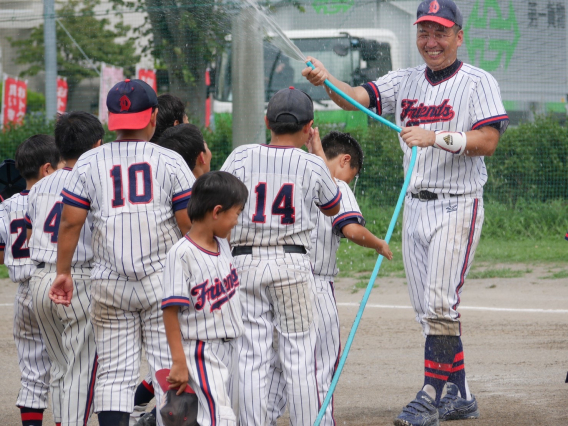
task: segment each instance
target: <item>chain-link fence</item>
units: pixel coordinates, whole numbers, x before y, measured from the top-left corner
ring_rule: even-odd
[[[324,90],[309,85],[301,75],[302,64],[289,59],[268,39],[263,39],[263,56],[243,64],[233,49],[236,18],[245,2],[212,0],[142,1],[118,0],[69,0],[56,3],[55,26],[59,109],[80,110],[101,114],[100,89],[108,86],[107,75],[143,78],[154,83],[158,94],[169,92],[183,98],[189,118],[208,129],[207,136],[214,154],[213,167],[219,167],[232,147],[234,85],[237,72],[255,78],[255,85],[266,101],[278,89],[292,85],[309,92],[315,102],[317,124],[324,129],[346,129],[358,137],[366,149],[366,165],[358,185],[359,195],[372,197],[388,204],[393,204],[402,182],[401,152],[394,134],[369,122],[365,114],[342,111],[330,102]],[[565,18],[568,0],[542,1],[510,0],[456,0],[464,15],[464,45],[458,50],[458,58],[491,72],[499,83],[503,100],[512,125],[502,139],[494,157],[486,159],[489,176],[485,194],[494,200],[511,203],[521,198],[540,202],[568,198],[568,134],[566,127],[568,84],[568,29]],[[419,65],[422,60],[416,48],[414,23],[418,0],[273,0],[263,2],[284,32],[304,53],[321,59],[336,77],[353,85],[372,80],[393,69]],[[19,141],[28,133],[40,131],[45,108],[44,6],[41,1],[0,0],[0,21],[1,75],[27,81],[27,103],[21,112],[15,109],[12,116],[23,118],[24,127],[11,132],[4,107],[4,131],[0,138],[0,158],[10,157]],[[244,29],[249,38],[262,37],[253,29]],[[247,111],[247,104],[237,107]]]

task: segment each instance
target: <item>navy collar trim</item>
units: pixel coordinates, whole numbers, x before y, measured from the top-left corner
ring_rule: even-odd
[[[272,148],[287,149],[297,148],[294,146],[289,146],[275,145],[265,144],[261,144],[261,146]]]
[[[74,170],[70,167],[66,167],[68,166],[64,167],[63,166],[63,170],[70,171]]]
[[[218,251],[216,252],[211,251],[204,248],[199,245],[195,242],[194,242],[186,233],[185,238],[201,251],[209,255],[214,256],[219,256],[220,254],[220,244],[216,237],[214,238],[217,242],[218,246]]]
[[[29,194],[30,190],[26,190],[28,189],[22,191],[21,190],[20,195],[25,196],[27,196]]]
[[[439,84],[452,78],[461,68],[463,64],[460,60],[456,60],[453,64],[446,68],[438,71],[432,71],[430,68],[426,67],[425,74],[426,78],[430,84],[434,86]]]

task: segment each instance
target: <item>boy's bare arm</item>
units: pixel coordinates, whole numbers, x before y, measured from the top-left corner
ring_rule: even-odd
[[[393,256],[388,244],[374,235],[367,229],[363,226],[357,223],[351,223],[346,225],[342,228],[342,232],[345,237],[351,241],[363,247],[372,248],[379,254],[381,254],[389,260],[392,260]]]
[[[182,209],[178,210],[174,213],[176,221],[180,230],[183,236],[184,235],[188,233],[191,227],[191,222],[188,216],[187,209]]]
[[[163,319],[168,343],[172,357],[172,365],[167,380],[170,385],[170,389],[179,387],[177,394],[179,395],[183,393],[189,380],[189,373],[182,342],[178,314],[179,306],[170,306],[163,309]]]

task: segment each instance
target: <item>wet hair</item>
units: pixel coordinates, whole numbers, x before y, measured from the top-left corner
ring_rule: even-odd
[[[303,127],[311,121],[311,120],[300,123],[284,122],[269,122],[268,127],[275,135],[292,134],[299,132]]]
[[[185,107],[181,99],[171,94],[165,94],[158,96],[158,111],[156,128],[153,136],[150,141],[156,143],[160,138],[164,131],[171,127],[173,127],[176,120],[180,123],[183,123],[185,112]]]
[[[331,160],[342,154],[349,154],[351,157],[350,165],[352,169],[356,167],[359,172],[362,168],[364,155],[361,147],[357,140],[352,137],[349,133],[344,133],[336,131],[333,131],[322,138],[322,146],[328,160]]]
[[[228,210],[235,206],[244,206],[248,198],[248,191],[245,185],[237,178],[229,173],[221,171],[214,171],[205,174],[197,179],[192,188],[192,194],[187,207],[188,215],[192,222],[198,222],[203,220],[208,213],[212,212],[217,204],[222,206],[220,212]]]
[[[52,168],[56,169],[60,160],[60,155],[53,136],[43,134],[39,134],[30,137],[20,144],[15,153],[15,163],[16,169],[25,180],[38,179],[40,167],[47,163],[51,164]]]
[[[202,134],[198,127],[192,124],[180,124],[180,125],[168,128],[156,143],[161,146],[174,151],[181,155],[191,170],[195,168],[197,159],[200,153],[206,152],[204,139]]]
[[[74,111],[69,113],[61,114],[57,120],[54,133],[55,137],[55,143],[63,160],[73,160],[77,159],[84,153],[93,148],[96,143],[104,138],[104,129],[98,118],[91,114],[83,111]]]

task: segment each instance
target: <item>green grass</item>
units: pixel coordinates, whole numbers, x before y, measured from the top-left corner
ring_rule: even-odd
[[[546,276],[540,278],[544,279],[559,279],[568,278],[568,270],[563,270],[552,273],[553,274]]]
[[[474,265],[481,263],[488,266],[487,271],[471,271],[468,278],[475,278],[479,274],[487,274],[478,278],[508,278],[519,277],[528,273],[528,269],[519,271],[508,268],[490,268],[491,265],[502,264],[523,263],[531,266],[537,263],[561,263],[566,262],[566,254],[568,250],[568,243],[562,238],[546,238],[538,240],[528,240],[506,241],[491,239],[482,239],[476,251]],[[377,255],[373,250],[360,247],[344,239],[343,238],[338,251],[337,260],[340,271],[340,277],[356,277],[361,278],[362,274],[369,277],[376,263]],[[391,241],[390,247],[395,258],[391,261],[384,259],[378,276],[404,277],[404,269],[402,261],[401,241]],[[552,279],[568,277],[568,271],[557,272],[558,277]]]
[[[9,278],[9,275],[7,267],[4,265],[0,265],[0,279],[7,278]]]

